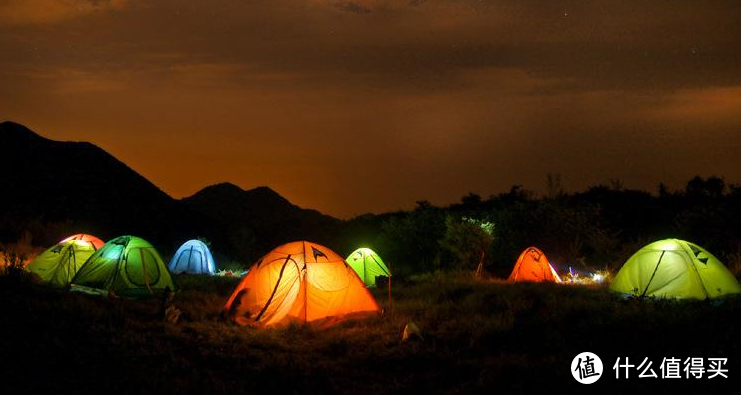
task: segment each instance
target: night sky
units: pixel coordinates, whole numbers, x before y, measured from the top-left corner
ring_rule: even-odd
[[[561,173],[565,189],[573,191],[619,178],[626,187],[654,190],[660,180],[677,189],[693,175],[721,175],[730,183],[741,183],[741,1],[627,0],[575,1],[541,0],[483,1],[165,0],[0,0],[0,119],[19,122],[52,139],[91,141],[110,152],[176,198],[187,196],[210,184],[229,180],[246,189],[266,184],[297,204],[341,217],[413,207],[415,200],[428,199],[437,204],[452,203],[470,191],[486,196],[508,190],[513,183],[543,192],[547,173]]]

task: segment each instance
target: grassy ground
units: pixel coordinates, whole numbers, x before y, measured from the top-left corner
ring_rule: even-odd
[[[738,325],[741,300],[733,299],[714,303],[622,300],[601,288],[539,284],[509,284],[499,281],[474,280],[460,275],[451,277],[433,276],[395,288],[393,309],[389,309],[384,289],[375,293],[387,314],[370,320],[350,322],[324,330],[296,326],[275,330],[257,330],[238,327],[220,320],[220,309],[238,280],[208,277],[177,277],[181,289],[174,301],[183,313],[179,324],[167,324],[161,319],[158,301],[112,300],[48,289],[14,277],[0,276],[0,321],[2,326],[0,372],[1,393],[47,391],[117,393],[264,393],[275,389],[281,393],[469,393],[523,390],[616,393],[649,389],[659,393],[678,388],[708,392],[729,386],[738,391],[740,346]],[[630,357],[632,363],[651,356],[657,374],[662,357],[729,357],[729,380],[669,380],[634,379],[615,382],[611,368],[617,357]],[[571,359],[582,350],[596,352],[605,364],[605,376],[591,387],[578,384],[569,374]],[[422,330],[422,339],[400,343],[401,328],[411,320]]]

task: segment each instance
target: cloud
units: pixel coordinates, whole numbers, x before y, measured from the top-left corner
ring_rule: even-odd
[[[370,13],[371,11],[370,9],[359,4],[351,1],[341,1],[333,4],[337,9],[348,12],[360,14],[366,13]]]
[[[7,0],[4,4],[0,5],[0,23],[16,25],[52,23],[81,16],[88,15],[97,12],[105,12],[123,9],[127,4],[129,0]]]
[[[697,125],[719,124],[734,125],[738,126],[741,122],[741,86],[727,86],[725,87],[710,87],[694,89],[684,89],[669,93],[659,100],[657,105],[647,110],[647,115],[661,122],[690,123]]]
[[[701,171],[741,177],[740,143],[728,144],[741,123],[741,34],[741,2],[708,0],[699,8],[695,1],[649,2],[638,0],[604,0],[599,2],[536,0],[255,0],[249,1],[117,0],[0,0],[0,53],[13,55],[0,58],[0,106],[7,117],[64,132],[58,138],[91,140],[111,149],[177,197],[224,178],[249,186],[263,182],[284,191],[298,203],[333,213],[393,209],[422,197],[449,203],[472,189],[484,195],[507,189],[512,183],[540,186],[546,173],[561,172],[572,189],[618,177],[631,186],[652,187],[660,180],[679,180]],[[343,187],[358,180],[388,193],[359,198]],[[715,161],[693,162],[685,160],[689,147],[712,147]],[[285,161],[285,152],[322,152],[339,146],[333,154],[310,158],[305,162]],[[209,158],[210,163],[181,164],[191,150]],[[372,150],[373,161],[355,161],[355,148]],[[172,169],[182,165],[189,180],[174,179]],[[318,180],[301,178],[302,167],[313,169]],[[418,174],[436,174],[437,184]],[[158,145],[137,145],[143,138]],[[526,152],[530,161],[516,166]]]

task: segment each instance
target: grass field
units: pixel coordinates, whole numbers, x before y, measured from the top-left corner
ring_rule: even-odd
[[[389,308],[385,289],[374,291],[386,314],[369,320],[349,322],[323,330],[302,326],[265,330],[237,327],[220,319],[220,310],[238,279],[211,277],[176,277],[180,288],[174,303],[183,311],[179,324],[168,324],[162,319],[159,301],[113,300],[49,289],[16,277],[0,276],[0,319],[2,323],[0,381],[1,393],[34,392],[127,393],[295,393],[498,393],[504,390],[619,393],[649,389],[660,394],[676,388],[714,391],[730,386],[738,394],[739,320],[741,301],[737,298],[716,302],[685,302],[624,300],[603,288],[544,284],[510,284],[495,280],[479,280],[463,275],[433,275],[395,287],[393,309]],[[662,357],[699,357],[729,357],[729,379],[676,380],[636,379],[616,381],[611,368],[617,357],[631,357],[631,363],[650,357],[658,374]],[[602,357],[606,374],[590,387],[576,383],[569,372],[572,358],[581,351],[592,351]],[[423,338],[400,343],[402,328],[411,320],[419,326]]]

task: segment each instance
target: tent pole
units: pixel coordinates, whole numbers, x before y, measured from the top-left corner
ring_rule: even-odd
[[[486,252],[482,251],[479,263],[477,267],[476,273],[476,277],[480,277],[482,272],[484,260],[485,258],[485,253]]]
[[[145,249],[141,248],[139,250],[144,280],[146,287],[149,290],[150,294],[154,294],[153,290],[151,289],[149,281],[148,268],[145,257],[143,252],[144,250]]]
[[[185,269],[186,273],[190,270],[191,264],[192,254],[194,246],[191,245],[189,252],[189,256],[187,261],[186,262],[186,267]]]
[[[389,261],[388,267],[389,271],[388,282],[388,296],[389,312],[391,313],[393,309],[392,291],[391,274],[390,275],[391,269],[391,262]]]
[[[281,267],[280,273],[272,292],[266,303],[260,312],[253,321],[258,322],[265,312],[272,301],[274,297],[283,275],[285,268],[287,264],[291,259],[291,254],[288,254],[285,261]]]

